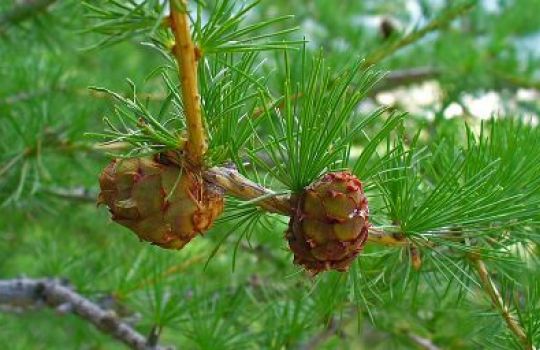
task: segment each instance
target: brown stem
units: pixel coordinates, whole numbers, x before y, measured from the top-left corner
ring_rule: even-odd
[[[203,158],[207,148],[204,126],[203,125],[200,98],[198,88],[197,65],[197,50],[191,38],[190,29],[190,21],[187,11],[187,0],[170,0],[171,11],[170,20],[171,27],[175,37],[175,45],[173,49],[174,55],[178,63],[182,94],[187,124],[187,134],[186,155],[188,160],[195,166],[201,166],[203,163]]]
[[[490,276],[485,263],[477,256],[471,258],[474,264],[474,266],[480,278],[483,289],[489,297],[494,307],[498,309],[511,332],[517,337],[524,347],[523,349],[532,350],[533,348],[527,337],[526,333],[519,323],[519,321],[514,318],[507,306],[506,306],[500,293]]]
[[[390,90],[409,85],[422,83],[428,80],[436,79],[440,76],[441,72],[439,69],[431,67],[416,67],[414,68],[409,68],[393,71],[389,73],[377,84],[373,87],[369,93],[370,96],[374,96],[381,92]]]
[[[441,29],[455,19],[461,16],[474,7],[474,2],[468,2],[466,3],[455,7],[445,12],[422,28],[411,33],[387,45],[377,49],[367,56],[363,64],[364,67],[369,67],[383,60],[402,48],[417,42],[431,32]]]
[[[293,215],[294,211],[290,201],[290,196],[278,194],[244,177],[234,169],[223,167],[214,167],[206,170],[203,174],[204,179],[210,183],[221,187],[229,194],[240,199],[247,201],[253,201],[254,204],[269,212],[289,216]],[[411,242],[405,237],[399,233],[387,231],[383,229],[371,226],[369,234],[369,242],[375,244],[400,247],[409,247]]]
[[[293,212],[290,202],[290,197],[283,195],[279,195],[244,177],[239,173],[233,169],[221,167],[214,167],[205,171],[203,175],[206,181],[217,185],[223,188],[230,194],[244,200],[254,200],[257,205],[270,212],[290,216]]]
[[[370,227],[368,241],[371,243],[382,245],[391,246],[408,247],[410,244],[409,240],[402,235],[395,232],[388,232],[383,229],[375,227]]]
[[[25,279],[21,279],[0,281],[0,306],[2,305],[24,310],[25,309],[46,306],[60,310],[72,312],[92,324],[101,331],[113,337],[126,345],[132,349],[141,350],[165,350],[166,348],[159,346],[155,346],[149,345],[147,339],[130,326],[117,317],[114,312],[102,309],[101,307],[77,293],[61,282],[57,280],[47,279]]]

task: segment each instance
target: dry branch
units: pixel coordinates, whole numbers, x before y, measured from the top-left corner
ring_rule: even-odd
[[[23,278],[19,279],[0,281],[0,306],[23,310],[47,306],[52,308],[71,312],[91,323],[98,329],[135,350],[160,350],[171,349],[166,347],[148,345],[147,338],[139,333],[129,325],[120,320],[113,311],[103,309],[93,302],[77,293],[59,280],[51,279],[34,279]]]
[[[241,199],[249,201],[256,201],[253,203],[272,213],[277,213],[288,216],[292,214],[292,210],[288,196],[279,195],[268,189],[246,178],[233,169],[222,167],[215,167],[207,170],[203,175],[206,181],[217,185],[226,190],[228,194],[232,195]]]
[[[422,349],[427,350],[442,350],[437,346],[430,340],[417,335],[412,333],[407,333],[407,335],[411,341],[415,343],[416,345]]]
[[[440,76],[441,72],[439,69],[431,67],[418,67],[414,68],[410,68],[393,71],[389,73],[376,85],[372,89],[369,93],[371,97],[383,91],[391,90],[396,88],[424,82],[428,80],[436,79]]]

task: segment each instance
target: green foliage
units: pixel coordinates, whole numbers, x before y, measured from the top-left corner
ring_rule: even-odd
[[[183,146],[182,141],[180,136],[175,134],[172,130],[182,130],[185,125],[178,126],[179,118],[172,118],[168,120],[164,120],[165,114],[168,110],[171,101],[176,96],[176,110],[180,109],[178,92],[170,90],[165,102],[161,107],[158,115],[154,116],[147,106],[140,101],[137,95],[136,88],[132,81],[128,81],[132,91],[132,98],[125,98],[119,94],[103,88],[92,88],[93,90],[104,93],[111,96],[119,102],[120,106],[115,106],[115,115],[118,120],[117,126],[107,118],[104,119],[108,127],[105,133],[97,133],[88,135],[106,140],[109,144],[122,143],[128,143],[133,147],[126,156],[138,156],[162,152],[168,150],[180,148]]]
[[[297,60],[294,64],[301,67],[302,72],[298,81],[290,77],[289,58],[285,56],[287,77],[283,84],[284,95],[276,100],[264,111],[268,116],[269,134],[260,136],[263,143],[262,148],[274,166],[267,165],[258,153],[252,153],[250,157],[253,163],[262,168],[278,180],[290,190],[299,191],[312,182],[325,171],[346,167],[351,139],[370,123],[379,118],[383,113],[383,109],[359,120],[355,120],[355,125],[351,127],[351,121],[354,116],[354,109],[364,97],[369,88],[375,84],[379,74],[361,70],[362,63],[358,62],[341,71],[334,72],[326,67],[322,57],[309,58],[304,50],[302,56],[292,58]],[[357,82],[355,89],[350,88],[353,80]],[[266,99],[262,98],[261,104],[267,105]]]
[[[538,153],[530,151],[537,145],[538,136],[537,131],[519,122],[491,122],[491,132],[487,133],[483,128],[477,139],[469,130],[466,149],[444,139],[430,147],[431,157],[415,161],[415,151],[401,152],[402,156],[396,159],[395,168],[390,172],[381,175],[381,186],[390,215],[400,228],[400,232],[410,234],[458,228],[462,231],[474,231],[512,224],[518,224],[533,220],[538,203],[539,180],[536,175],[539,171]],[[514,157],[517,149],[524,152],[523,157]]]
[[[143,334],[157,333],[160,343],[191,349],[354,349],[416,349],[429,342],[442,349],[519,349],[523,347],[483,289],[471,259],[483,259],[504,304],[523,329],[531,344],[540,344],[539,290],[540,152],[538,73],[540,57],[528,41],[540,31],[537,0],[499,1],[494,11],[475,1],[418,1],[418,13],[404,11],[406,0],[378,1],[191,1],[189,9],[194,38],[203,55],[199,63],[199,87],[209,145],[207,166],[234,165],[243,175],[281,194],[298,192],[326,171],[349,168],[362,180],[369,202],[373,241],[381,231],[396,240],[407,238],[411,244],[392,246],[368,244],[348,273],[326,273],[311,279],[293,264],[283,236],[289,218],[264,212],[254,202],[228,198],[226,211],[212,230],[177,253],[141,243],[123,227],[110,223],[106,211],[94,207],[98,173],[108,161],[107,152],[123,158],[178,148],[185,138],[185,115],[179,91],[178,67],[169,51],[174,39],[167,27],[168,1],[10,1],[0,2],[0,218],[0,275],[9,279],[17,276],[66,278],[83,295],[111,310]],[[46,310],[20,314],[0,312],[0,342],[14,349],[43,348],[121,348],[117,343],[77,317]],[[440,99],[404,115],[400,103],[383,107],[380,93],[427,79],[437,86]],[[498,115],[482,123],[465,102],[490,90],[504,102]],[[396,80],[380,72],[432,67],[436,74],[412,81]],[[397,23],[391,36],[386,39],[379,28],[381,17]],[[446,113],[448,106],[461,106],[464,112],[451,120]]]
[[[143,1],[127,0],[129,1],[109,0],[104,0],[96,2],[83,2],[83,4],[88,10],[88,18],[95,21],[94,25],[84,31],[85,32],[92,31],[104,35],[104,38],[90,48],[104,47],[122,42],[129,39],[152,36],[161,28],[161,23],[166,15],[164,1],[160,0]]]
[[[212,5],[206,8],[210,13],[208,19],[203,19],[205,7],[199,2],[196,19],[193,24],[193,38],[201,50],[205,54],[225,53],[230,52],[263,51],[289,48],[300,41],[287,40],[286,35],[295,32],[298,28],[288,28],[277,31],[271,30],[274,26],[290,19],[290,15],[274,17],[270,19],[263,19],[259,18],[246,25],[242,25],[255,8],[262,0],[251,1],[238,9],[238,2],[231,0],[215,0]]]
[[[244,148],[254,139],[253,131],[263,118],[257,116],[258,100],[259,93],[264,85],[264,80],[258,66],[258,55],[254,53],[246,53],[237,58],[230,54],[225,54],[210,62],[201,69],[201,86],[202,104],[208,129],[211,164],[223,164],[231,160],[235,162],[238,167],[242,167]]]

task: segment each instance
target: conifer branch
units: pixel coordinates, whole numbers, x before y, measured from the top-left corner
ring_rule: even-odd
[[[209,182],[219,186],[226,190],[228,194],[232,195],[241,199],[254,202],[258,206],[272,213],[276,213],[288,216],[292,214],[292,209],[289,196],[279,195],[268,189],[246,178],[233,169],[222,167],[214,167],[207,170],[203,175],[205,179]]]
[[[406,68],[389,72],[378,84],[373,87],[369,93],[370,96],[374,96],[380,92],[398,88],[404,86],[421,83],[425,81],[437,78],[441,73],[440,69],[432,67],[416,67],[414,68]]]
[[[510,331],[515,335],[526,350],[533,350],[532,344],[529,341],[526,333],[523,328],[512,314],[508,307],[505,304],[500,292],[492,280],[485,264],[479,257],[473,256],[471,259],[478,274],[483,289],[489,297],[494,307],[500,312]]]
[[[50,279],[30,279],[25,278],[21,279],[9,280],[0,281],[0,305],[21,309],[29,309],[45,305],[46,306],[56,309],[68,310],[94,325],[95,327],[131,348],[137,350],[165,350],[165,347],[148,345],[147,338],[139,333],[129,325],[121,321],[113,312],[105,310],[93,302],[77,293],[58,280]]]
[[[390,56],[402,48],[410,45],[418,41],[431,32],[438,30],[447,25],[455,19],[461,16],[473,8],[475,5],[475,1],[470,1],[446,11],[422,28],[411,33],[391,43],[376,50],[367,56],[363,64],[366,67],[372,66]]]
[[[290,202],[290,196],[279,194],[256,183],[248,179],[235,170],[230,168],[222,167],[214,167],[204,171],[203,176],[206,181],[222,188],[229,194],[242,200],[250,202],[269,212],[286,216],[293,216],[293,209]],[[370,227],[368,241],[373,244],[398,247],[409,247],[412,242],[402,234],[393,230],[388,230],[378,227]],[[448,234],[449,238],[454,232],[443,232],[440,234]]]
[[[190,29],[190,21],[187,11],[187,0],[171,0],[170,5],[171,9],[170,24],[175,37],[175,44],[173,49],[174,55],[178,63],[181,83],[181,87],[187,123],[187,139],[186,152],[188,160],[194,165],[198,166],[202,165],[204,155],[207,149],[206,137],[202,119],[200,97],[198,87],[197,62],[198,58],[197,49],[191,38]]]
[[[408,331],[407,335],[409,339],[422,349],[427,350],[441,350],[438,346],[434,344],[431,340],[409,332]]]
[[[52,196],[57,198],[80,203],[88,203],[95,204],[98,194],[87,188],[83,187],[77,187],[73,188],[48,188],[44,189],[44,193]]]

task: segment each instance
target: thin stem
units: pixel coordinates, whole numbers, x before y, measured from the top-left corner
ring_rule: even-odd
[[[387,74],[378,84],[373,87],[369,93],[370,96],[374,96],[381,92],[396,89],[399,87],[422,83],[429,80],[435,79],[441,75],[441,70],[433,67],[416,67],[412,68],[409,68],[393,71]]]
[[[256,200],[255,204],[264,209],[270,212],[290,216],[293,212],[290,202],[290,198],[284,195],[280,195],[244,177],[234,169],[219,167],[214,167],[204,172],[203,176],[205,180],[221,187],[229,194],[244,200]]]
[[[440,29],[448,24],[455,19],[461,16],[474,7],[476,2],[471,1],[456,7],[445,12],[422,28],[411,33],[393,42],[388,45],[376,50],[367,56],[363,64],[366,67],[373,65],[383,60],[402,48],[410,45],[418,41],[430,33]]]
[[[245,201],[249,201],[267,211],[286,216],[290,216],[295,214],[290,201],[290,196],[276,193],[244,177],[234,169],[222,167],[214,167],[203,172],[203,176],[206,181],[224,189],[226,193]],[[382,228],[375,227],[371,227],[369,231],[369,242],[373,244],[400,247],[409,247],[411,243],[405,236],[394,231],[387,231]]]
[[[422,349],[427,350],[441,350],[440,348],[429,339],[420,336],[409,332],[407,335],[409,339]]]
[[[485,264],[479,257],[473,257],[472,259],[475,268],[480,278],[482,287],[489,297],[493,305],[501,314],[509,329],[517,337],[524,347],[523,349],[532,350],[533,348],[527,337],[526,333],[519,323],[512,315],[507,306],[506,306],[500,293],[496,286],[492,280]]]
[[[388,231],[383,228],[374,227],[370,227],[368,241],[371,243],[388,246],[407,247],[410,245],[410,241],[400,234],[393,231],[392,232]]]
[[[42,191],[46,194],[62,199],[73,202],[86,203],[95,204],[98,195],[91,190],[83,187],[76,187],[74,188],[46,188]]]
[[[186,155],[188,160],[195,166],[201,166],[203,163],[203,158],[207,148],[204,126],[203,125],[200,98],[198,87],[197,64],[198,57],[196,48],[192,40],[190,32],[190,21],[187,11],[187,0],[170,0],[171,12],[170,21],[171,27],[175,37],[175,44],[173,51],[179,67],[179,72],[187,125],[187,134]]]

